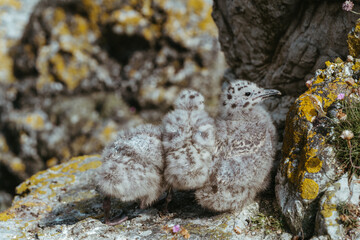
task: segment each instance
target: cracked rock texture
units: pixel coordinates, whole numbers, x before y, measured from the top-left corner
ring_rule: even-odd
[[[137,125],[144,122],[155,122],[160,120],[162,115],[169,110],[174,99],[183,88],[190,87],[199,90],[206,98],[208,110],[212,111],[216,108],[221,79],[225,66],[224,56],[221,52],[217,38],[217,29],[211,17],[212,2],[208,0],[175,1],[151,0],[138,1],[86,0],[26,1],[8,0],[0,4],[1,17],[0,26],[2,37],[0,41],[2,63],[0,67],[0,187],[13,195],[15,186],[28,177],[40,170],[68,160],[73,156],[100,152],[106,144],[112,140],[118,130]],[[11,20],[13,16],[19,16],[16,26]]]
[[[240,0],[214,0],[214,11],[212,15],[219,29],[219,39],[228,63],[237,77],[247,79],[258,83],[262,86],[279,89],[288,95],[297,96],[305,90],[304,82],[312,77],[316,70],[324,67],[324,62],[338,57],[345,58],[348,53],[346,45],[346,36],[353,26],[355,21],[358,17],[354,14],[343,11],[339,1],[316,1],[286,0],[256,0],[252,1]]]
[[[160,214],[161,204],[149,208],[141,211],[135,203],[123,203],[113,198],[112,205],[113,216],[121,215],[121,209],[125,209],[131,219],[117,226],[108,226],[103,223],[102,196],[96,191],[93,174],[102,163],[99,155],[93,155],[74,158],[67,162],[37,173],[16,188],[17,195],[10,208],[0,214],[0,239],[42,239],[46,240],[71,239],[173,239],[174,235],[167,230],[177,224],[186,229],[191,239],[245,239],[290,240],[293,236],[284,232],[265,234],[263,230],[252,232],[246,231],[246,227],[249,223],[250,219],[260,206],[255,203],[246,208],[242,213],[238,214],[227,213],[221,214],[208,213],[195,203],[194,193],[188,192],[176,192],[169,206],[169,214]],[[232,230],[235,226],[240,229],[239,234]],[[181,239],[186,239],[179,233],[175,237]]]

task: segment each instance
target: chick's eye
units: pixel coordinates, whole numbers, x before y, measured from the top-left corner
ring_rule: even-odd
[[[252,94],[250,92],[246,92],[245,95],[246,96],[250,96]]]

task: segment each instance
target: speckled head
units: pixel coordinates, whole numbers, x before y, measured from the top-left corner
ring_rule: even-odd
[[[181,91],[174,103],[174,107],[177,109],[192,110],[197,110],[204,109],[204,97],[198,92],[194,90],[190,89],[186,89],[182,91]]]
[[[270,89],[265,89],[258,87],[255,83],[244,80],[235,80],[227,83],[223,88],[223,92],[221,98],[221,104],[220,109],[224,117],[229,116],[235,116],[247,112],[251,111],[255,106],[271,96],[280,95],[282,94],[278,90]]]

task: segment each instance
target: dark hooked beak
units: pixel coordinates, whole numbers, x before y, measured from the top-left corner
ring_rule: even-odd
[[[269,98],[269,97],[273,96],[277,96],[281,95],[281,92],[277,90],[273,89],[264,89],[264,92],[258,96],[261,97],[263,99]]]

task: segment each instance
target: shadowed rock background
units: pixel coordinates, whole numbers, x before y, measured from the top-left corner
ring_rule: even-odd
[[[217,38],[217,29],[211,17],[211,1],[134,1],[106,1],[76,0],[40,1],[32,0],[23,1],[13,0],[4,2],[1,7],[1,34],[0,111],[0,189],[12,194],[19,183],[38,171],[65,161],[74,156],[101,152],[104,146],[113,139],[118,130],[146,122],[157,122],[161,120],[161,116],[170,109],[173,101],[182,88],[189,87],[199,90],[206,98],[208,110],[215,112],[220,83],[225,67],[225,62]]]

